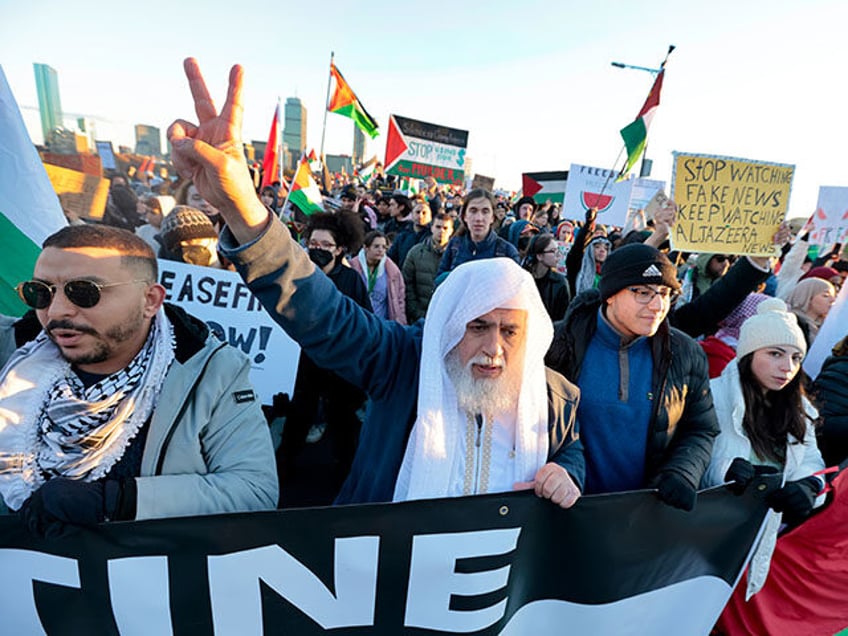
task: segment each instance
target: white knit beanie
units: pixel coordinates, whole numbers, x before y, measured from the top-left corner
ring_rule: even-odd
[[[806,343],[803,333],[798,325],[796,316],[788,310],[784,301],[776,298],[770,298],[760,303],[757,309],[757,313],[746,320],[741,327],[736,354],[738,359],[761,348],[779,346],[794,346],[806,355]]]

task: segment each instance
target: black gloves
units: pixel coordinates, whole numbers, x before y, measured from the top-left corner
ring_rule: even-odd
[[[791,517],[803,519],[811,513],[816,498],[822,487],[818,478],[812,476],[800,480],[788,482],[781,488],[771,493],[766,500],[768,505],[776,511],[785,513]]]
[[[695,506],[697,492],[695,487],[693,486],[683,477],[674,472],[667,471],[659,474],[656,483],[659,498],[665,503],[674,507],[687,511],[691,511]]]
[[[91,527],[106,520],[125,520],[134,518],[136,505],[136,486],[134,478],[122,481],[110,480],[99,482],[88,482],[63,478],[54,478],[48,481],[27,500],[22,507],[20,513],[30,532],[37,536],[46,537],[58,536],[66,523]]]
[[[756,475],[755,467],[748,461],[740,457],[735,457],[725,475],[725,482],[736,482],[729,485],[729,488],[734,494],[741,495]]]

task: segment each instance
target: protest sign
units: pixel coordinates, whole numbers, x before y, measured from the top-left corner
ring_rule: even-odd
[[[653,492],[637,492],[585,497],[567,511],[527,491],[390,504],[361,505],[101,524],[94,531],[68,527],[64,535],[41,541],[29,535],[19,517],[0,517],[0,610],[5,634],[159,634],[226,635],[354,633],[361,634],[500,634],[508,636],[563,633],[603,635],[650,634],[700,635],[709,633],[746,563],[766,513],[760,478],[739,497],[722,488],[699,493],[697,507],[688,513],[663,504]]]
[[[280,392],[293,393],[299,357],[299,347],[270,317],[238,274],[229,271],[159,259],[160,283],[166,288],[166,301],[179,306],[206,323],[214,334],[248,356],[251,362],[250,378],[263,404],[271,404],[273,395]]]
[[[488,177],[483,175],[475,174],[471,183],[471,189],[476,189],[481,188],[491,192],[494,190],[494,186],[495,180],[493,177]]]
[[[96,176],[50,164],[44,164],[47,174],[64,210],[81,218],[99,220],[103,218],[108,197],[109,185],[108,180]]]
[[[106,169],[116,170],[116,166],[115,155],[113,150],[112,141],[95,141],[97,152],[101,159],[102,167]]]
[[[640,177],[633,180],[631,195],[629,206],[631,210],[645,210],[648,217],[648,206],[651,201],[659,191],[665,191],[666,187],[666,182],[661,180],[655,180]]]
[[[845,244],[848,237],[848,187],[820,186],[817,207],[814,218],[814,229],[810,236],[810,243],[821,247],[827,250],[837,243]]]
[[[566,185],[564,208],[561,218],[578,219],[584,218],[586,210],[593,207],[598,210],[597,223],[606,225],[622,227],[627,223],[633,183],[632,179],[616,182],[617,171],[575,164],[571,164]]]
[[[386,146],[385,173],[402,177],[421,178],[431,176],[441,183],[456,185],[462,185],[465,178],[465,157],[469,132],[411,119],[397,115],[390,115]]]
[[[671,243],[674,250],[710,253],[768,256],[776,254],[773,238],[786,214],[795,166],[728,157],[675,152],[672,182],[672,197],[678,205],[677,221],[671,236]]]

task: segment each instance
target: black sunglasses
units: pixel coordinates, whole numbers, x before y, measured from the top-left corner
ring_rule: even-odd
[[[62,286],[64,294],[69,301],[80,308],[92,308],[101,300],[101,290],[106,288],[135,283],[149,283],[145,280],[136,280],[105,284],[98,283],[88,280],[81,279],[66,281]],[[23,302],[30,307],[36,309],[45,309],[50,306],[56,292],[57,285],[36,280],[20,282],[16,289]]]

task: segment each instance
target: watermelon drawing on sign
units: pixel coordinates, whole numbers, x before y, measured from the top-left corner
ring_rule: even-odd
[[[598,213],[601,213],[608,209],[612,204],[615,197],[611,195],[607,195],[584,191],[581,194],[581,200],[585,210],[593,207],[597,209]]]

